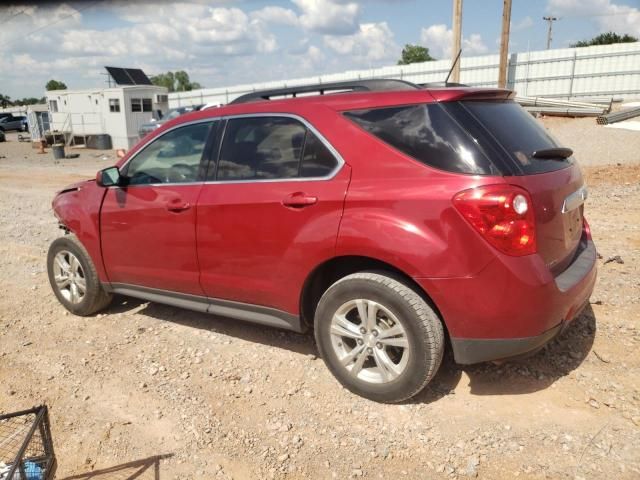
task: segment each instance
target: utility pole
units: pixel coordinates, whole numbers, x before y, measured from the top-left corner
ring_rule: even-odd
[[[452,62],[455,62],[451,75],[451,81],[455,83],[460,83],[460,60],[456,61],[459,52],[461,47],[462,23],[462,6],[463,0],[453,0],[452,31],[453,31],[452,48],[451,54],[452,56]]]
[[[544,20],[548,22],[548,23],[547,44],[546,49],[550,49],[552,38],[552,22],[558,20],[558,18],[553,16],[544,16],[543,19]]]
[[[511,5],[513,0],[504,0],[503,8],[502,29],[500,51],[500,60],[499,69],[498,88],[505,88],[507,83],[508,52],[510,29]]]

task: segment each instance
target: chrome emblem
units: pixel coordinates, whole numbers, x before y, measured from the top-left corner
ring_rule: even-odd
[[[584,203],[588,196],[587,188],[583,186],[565,198],[562,208],[562,213],[566,213],[572,211],[577,208]]]

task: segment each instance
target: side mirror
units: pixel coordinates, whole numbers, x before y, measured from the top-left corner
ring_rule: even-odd
[[[114,166],[115,167],[109,167],[98,172],[96,176],[96,182],[98,186],[104,187],[117,186],[121,184],[121,180],[122,178],[118,167]]]

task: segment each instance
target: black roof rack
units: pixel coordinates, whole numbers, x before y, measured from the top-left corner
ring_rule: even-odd
[[[298,94],[305,93],[315,93],[322,95],[329,93],[355,92],[374,91],[397,90],[411,90],[420,89],[421,87],[413,83],[401,80],[391,79],[375,79],[373,80],[362,80],[330,83],[287,87],[278,89],[262,90],[249,93],[241,96],[229,103],[232,104],[246,103],[254,101],[269,100],[273,97],[283,97],[289,95],[295,98]]]
[[[469,85],[460,83],[450,82],[428,82],[430,83],[425,83],[419,84],[420,87],[427,88],[443,88],[464,87],[469,87]]]

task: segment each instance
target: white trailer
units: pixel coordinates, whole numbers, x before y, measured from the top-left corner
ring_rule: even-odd
[[[112,148],[117,149],[121,148],[130,149],[138,140],[138,130],[141,125],[159,117],[159,113],[164,113],[168,108],[168,88],[151,85],[122,85],[117,87],[82,90],[58,90],[45,92],[49,111],[51,132],[59,135],[68,144],[85,143],[88,137],[99,135],[110,135]]]

